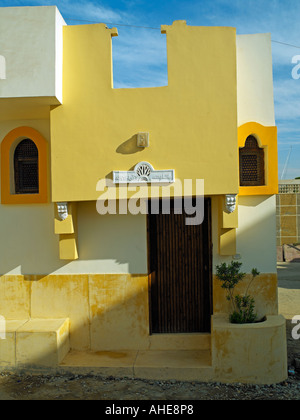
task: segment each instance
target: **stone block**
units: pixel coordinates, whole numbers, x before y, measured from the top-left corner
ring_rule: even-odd
[[[19,328],[16,333],[16,365],[19,367],[57,367],[70,350],[69,337],[69,319],[32,319]]]
[[[296,215],[297,206],[282,206],[281,205],[280,210],[281,215]]]
[[[296,199],[296,195],[294,194],[281,194],[280,197],[280,205],[283,206],[288,206],[292,205],[295,206],[297,201]]]
[[[16,331],[25,324],[29,320],[7,320],[5,323],[5,338],[0,339],[0,368],[14,368],[16,364],[16,357],[15,359],[16,351]]]
[[[297,236],[297,231],[296,216],[281,216],[281,236]]]

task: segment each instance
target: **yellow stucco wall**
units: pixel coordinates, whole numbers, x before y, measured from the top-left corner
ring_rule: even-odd
[[[149,288],[147,275],[129,274],[79,274],[77,275],[17,276],[9,275],[0,277],[0,312],[6,320],[43,319],[55,319],[68,318],[70,322],[70,345],[72,349],[83,350],[91,350],[148,349],[152,341],[149,331]],[[256,300],[256,307],[259,316],[270,315],[277,315],[277,274],[261,274],[254,282],[249,292]],[[213,296],[214,314],[222,314],[230,312],[225,293],[214,275],[213,286]],[[251,275],[247,275],[243,283],[237,289],[237,293],[244,293]]]
[[[175,176],[179,179],[205,179],[205,195],[217,194],[238,193],[237,103],[236,84],[236,34],[234,28],[218,27],[191,27],[180,21],[162,28],[162,32],[167,34],[168,64],[168,87],[132,89],[112,89],[112,60],[111,37],[116,34],[114,30],[109,30],[103,24],[64,27],[64,51],[63,106],[51,110],[51,136],[52,172],[52,201],[65,201],[96,200],[99,196],[96,190],[97,181],[106,177],[111,178],[114,170],[131,170],[138,162],[149,161],[155,169],[175,169]],[[150,132],[150,147],[143,149],[136,148],[136,136],[138,132]]]
[[[132,275],[128,274],[120,275],[100,274],[98,275],[60,275],[38,276],[0,276],[0,313],[7,320],[48,319],[68,318],[70,322],[70,348],[78,350],[108,350],[148,348],[150,344],[149,328],[148,275]]]

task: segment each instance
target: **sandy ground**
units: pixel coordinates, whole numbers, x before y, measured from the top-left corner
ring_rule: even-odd
[[[178,405],[182,401],[194,401],[194,414],[197,407],[197,401],[208,400],[300,400],[300,369],[295,368],[300,357],[300,341],[292,338],[292,331],[295,326],[291,321],[295,315],[300,315],[300,263],[280,263],[278,267],[279,289],[279,311],[287,318],[287,334],[288,356],[290,374],[288,380],[281,384],[268,386],[244,385],[240,384],[230,385],[216,383],[208,384],[193,382],[161,381],[152,381],[118,378],[104,378],[95,376],[71,375],[58,375],[54,376],[15,374],[4,373],[0,374],[0,400],[101,400],[105,402],[101,407],[99,414],[104,414],[106,407],[112,407],[112,402],[125,401],[169,401]]]

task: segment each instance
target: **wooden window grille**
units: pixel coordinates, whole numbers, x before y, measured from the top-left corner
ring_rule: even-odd
[[[30,139],[26,139],[21,141],[15,149],[14,158],[15,191],[16,194],[39,194],[39,181],[38,158],[38,150],[34,142]]]
[[[240,186],[256,186],[265,185],[264,152],[263,148],[259,148],[257,141],[255,137],[251,135],[247,139],[245,143],[245,147],[239,149],[240,171]]]

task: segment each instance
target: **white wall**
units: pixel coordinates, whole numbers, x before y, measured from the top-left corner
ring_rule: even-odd
[[[237,253],[241,258],[237,260],[243,263],[242,272],[251,273],[252,268],[256,268],[262,273],[277,273],[276,232],[276,196],[240,196],[238,199],[239,204],[238,211],[238,223],[239,227],[237,230]],[[213,247],[213,272],[216,273],[216,266],[224,262],[228,264],[233,260],[235,256],[220,256],[218,253],[218,197],[212,199],[212,233],[214,246]]]
[[[0,81],[0,98],[41,97],[51,97],[53,104],[58,103],[54,101],[55,97],[60,102],[62,97],[62,26],[66,24],[55,6],[48,6],[42,7],[0,7],[0,54],[5,58],[6,66],[6,79]]]
[[[147,274],[147,224],[145,215],[111,215],[101,216],[96,212],[96,202],[80,202],[78,206],[78,242],[79,260],[70,262],[59,260],[59,248],[58,235],[54,235],[54,204],[45,205],[13,206],[0,206],[0,275],[7,274],[81,274],[98,273],[121,274],[125,273],[138,274]],[[237,253],[241,255],[242,270],[249,273],[254,266],[262,273],[276,273],[276,201],[275,196],[239,197],[239,227],[237,231]],[[224,261],[228,263],[232,260],[234,256],[222,257],[218,255],[218,215],[217,200],[213,199],[212,211],[214,252],[213,259],[213,268]]]
[[[256,122],[266,126],[275,126],[274,102],[273,87],[272,53],[271,46],[271,34],[255,34],[253,35],[241,35],[237,36],[237,88],[238,110],[238,126],[242,125],[248,122]]]
[[[47,274],[48,270],[56,267],[58,262],[58,238],[54,235],[53,220],[54,211],[52,205],[0,205],[0,275],[7,274]]]
[[[79,274],[99,273],[120,274],[126,273],[139,274],[147,274],[147,237],[146,216],[142,215],[133,216],[129,215],[113,215],[101,216],[96,212],[96,202],[78,203],[78,248],[80,259],[72,262],[59,260],[59,236],[54,234],[54,204],[44,205],[20,205],[8,206],[0,205],[0,274],[18,275]]]
[[[62,94],[63,90],[63,28],[66,24],[58,9],[56,7],[55,14],[56,15],[55,45],[55,95],[61,104],[63,102],[63,98]]]
[[[0,55],[0,80],[5,80],[6,78],[6,61],[5,57]]]
[[[250,122],[256,122],[266,126],[275,126],[272,57],[271,34],[256,34],[252,35],[237,35],[237,86],[238,108],[238,126]],[[275,196],[239,197],[239,227],[237,231],[237,253],[241,254],[244,271],[249,272],[255,267],[262,273],[276,273],[276,200]]]
[[[243,269],[246,272],[251,272],[252,268],[256,268],[262,273],[277,273],[276,236],[276,195],[272,196],[259,196],[239,197],[239,227],[237,231],[237,252],[242,255]]]
[[[29,275],[97,273],[121,274],[125,273],[138,274],[147,274],[147,220],[145,215],[114,215],[100,216],[96,209],[96,202],[78,202],[77,206],[78,212],[78,248],[80,259],[72,262],[59,260],[59,236],[54,234],[54,204],[36,205],[0,205],[0,275],[9,274],[17,274]],[[11,130],[21,126],[29,126],[39,131],[50,144],[50,120],[13,120],[11,121],[0,121],[0,143]]]
[[[78,272],[91,273],[121,273],[144,274],[148,272],[147,261],[147,215],[106,215],[102,216],[97,213],[95,202],[83,202],[78,204],[78,242],[80,261],[72,263],[72,270],[74,266]]]

